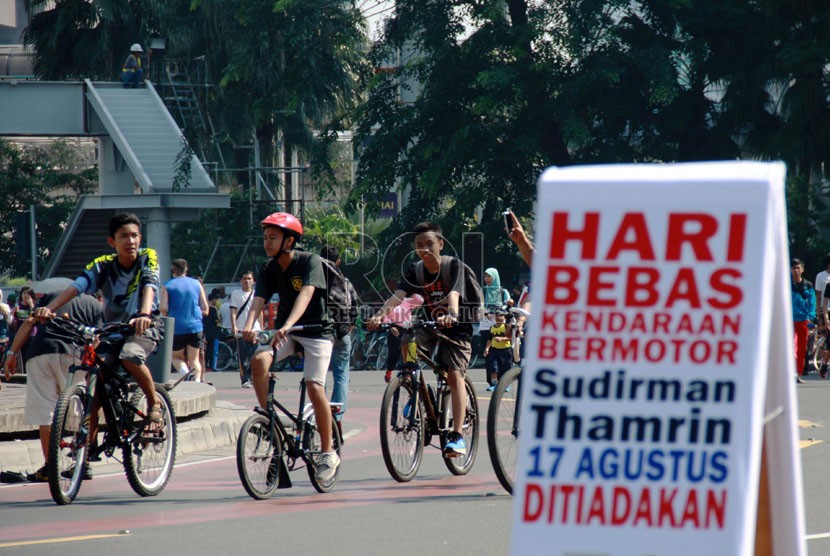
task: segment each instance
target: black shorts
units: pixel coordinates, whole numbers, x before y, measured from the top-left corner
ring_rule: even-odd
[[[179,351],[184,349],[188,346],[196,348],[200,348],[202,342],[203,334],[202,332],[174,335],[173,344],[173,351]]]

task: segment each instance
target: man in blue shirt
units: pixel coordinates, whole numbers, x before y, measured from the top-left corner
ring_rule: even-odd
[[[203,371],[199,357],[203,334],[203,317],[208,315],[208,305],[202,284],[197,280],[187,276],[188,265],[186,259],[177,259],[171,262],[171,273],[173,277],[160,289],[160,312],[175,319],[173,346],[173,365],[182,373],[192,372],[194,382],[203,382]]]

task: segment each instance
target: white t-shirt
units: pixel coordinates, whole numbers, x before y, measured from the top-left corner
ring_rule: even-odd
[[[241,331],[244,327],[248,314],[253,303],[254,289],[246,293],[240,289],[232,292],[230,298],[229,306],[237,309],[237,316],[236,323],[237,329]],[[259,319],[254,321],[252,329],[253,331],[257,331],[261,329],[259,322]]]
[[[816,298],[819,304],[818,306],[821,307],[822,306],[823,296],[825,289],[830,278],[830,274],[825,270],[817,274],[815,281]]]
[[[226,301],[221,304],[219,309],[220,327],[230,329],[231,325],[230,324],[231,319],[230,306],[230,301]]]

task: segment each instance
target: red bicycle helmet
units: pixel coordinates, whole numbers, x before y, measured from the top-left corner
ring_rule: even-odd
[[[260,222],[261,227],[273,226],[278,227],[288,232],[295,237],[299,237],[303,235],[303,229],[301,224],[297,218],[289,213],[279,212],[274,212]]]

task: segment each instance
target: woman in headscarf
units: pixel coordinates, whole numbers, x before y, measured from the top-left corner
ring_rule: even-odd
[[[482,357],[484,348],[490,339],[490,329],[494,323],[494,319],[495,311],[508,303],[511,299],[509,292],[501,286],[499,273],[497,269],[491,267],[485,270],[483,281],[483,286],[485,314],[479,324],[479,328],[480,340],[479,347]],[[492,372],[488,365],[487,371],[488,383]]]

